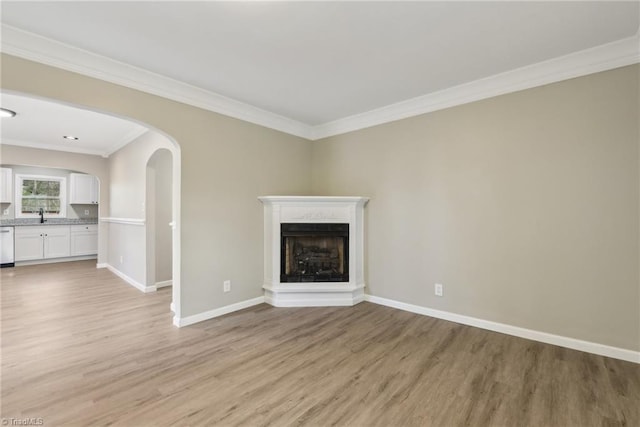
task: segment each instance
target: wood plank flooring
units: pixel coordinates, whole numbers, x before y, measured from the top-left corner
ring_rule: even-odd
[[[138,292],[105,269],[95,269],[95,261],[1,269],[2,320],[1,413],[2,418],[42,418],[45,426],[107,425],[128,426],[463,426],[640,426],[640,365],[543,344],[367,303],[347,308],[274,308],[264,304],[182,329],[171,326],[170,287],[148,295]]]

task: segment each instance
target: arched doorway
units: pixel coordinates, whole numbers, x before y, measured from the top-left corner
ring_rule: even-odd
[[[77,143],[75,149],[69,150],[65,147],[52,147],[36,142],[37,135],[26,135],[29,144],[23,144],[5,137],[7,127],[3,127],[3,143],[13,147],[12,154],[2,161],[19,164],[34,164],[44,167],[82,171],[97,177],[100,184],[99,230],[98,268],[108,268],[138,289],[146,287],[147,258],[146,232],[141,225],[145,225],[146,215],[144,207],[146,203],[145,176],[146,168],[150,159],[156,151],[161,150],[171,159],[170,173],[162,175],[170,180],[168,191],[172,224],[169,235],[170,270],[172,289],[172,302],[175,325],[180,316],[180,148],[177,142],[168,135],[142,122],[107,112],[46,98],[38,97],[13,91],[1,91],[5,100],[8,94],[41,103],[53,104],[54,114],[48,114],[49,121],[30,122],[23,129],[35,129],[49,125],[60,126],[60,110],[78,110],[78,117],[74,117],[74,111],[66,111],[64,115],[69,114],[67,123],[74,125],[80,123],[84,125],[83,131],[101,134],[100,130],[110,129],[112,122],[108,122],[102,127],[92,128],[91,115],[113,118],[137,124],[145,133],[135,132],[134,137],[128,136],[126,144],[117,138],[109,138],[111,145],[104,151],[97,152]],[[149,135],[154,139],[152,144],[142,143],[142,150],[125,152],[127,147]],[[121,161],[123,156],[134,157],[130,162],[131,168],[122,167],[122,161],[117,167],[112,167],[119,156]],[[134,186],[127,174],[133,171],[141,178]],[[38,114],[18,114],[18,119],[37,118]],[[18,110],[24,113],[28,105],[20,104]],[[36,160],[32,154],[39,149],[54,151],[40,151]],[[114,177],[118,175],[122,182],[114,183]],[[127,237],[118,244],[114,238]],[[37,104],[32,112],[37,113],[41,106]],[[139,264],[127,270],[130,262]],[[80,140],[90,142],[92,138],[85,137]],[[114,209],[116,203],[119,198],[119,207]],[[55,104],[65,108],[56,109]],[[115,244],[121,245],[114,249]]]
[[[162,148],[152,154],[147,163],[146,172],[146,249],[146,287],[152,286],[158,289],[172,285],[173,278],[172,267],[172,237],[173,223],[172,200],[172,185],[173,181],[172,166],[173,159],[170,150]]]

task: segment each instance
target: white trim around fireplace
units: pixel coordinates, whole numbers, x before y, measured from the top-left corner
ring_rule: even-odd
[[[364,300],[364,207],[369,199],[365,197],[286,196],[266,196],[258,198],[264,205],[264,280],[265,302],[278,307],[327,306],[352,306]],[[282,223],[349,223],[349,282],[340,282],[281,283],[280,279],[281,243],[280,231]]]

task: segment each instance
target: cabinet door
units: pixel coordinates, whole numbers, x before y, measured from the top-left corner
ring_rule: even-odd
[[[99,183],[97,177],[93,176],[92,175],[91,186],[91,199],[93,204],[98,204],[99,202]]]
[[[70,176],[70,204],[98,204],[98,181],[96,177],[91,175],[71,173]]]
[[[71,234],[71,256],[92,255],[97,254],[98,248],[98,232],[78,232]]]
[[[8,168],[0,168],[0,203],[13,203],[13,197],[12,199],[13,189],[12,169]]]
[[[51,258],[66,257],[70,256],[70,234],[69,227],[59,227],[51,226],[46,232],[44,238],[44,258]]]
[[[36,231],[34,232],[28,232],[20,233],[16,230],[15,237],[15,261],[24,261],[41,259],[44,257],[43,250],[43,237],[44,233]]]

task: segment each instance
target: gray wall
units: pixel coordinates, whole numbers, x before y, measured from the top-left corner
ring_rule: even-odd
[[[263,271],[262,244],[262,206],[256,197],[268,194],[304,195],[311,189],[311,143],[302,139],[163,98],[4,54],[2,58],[2,87],[7,90],[36,95],[134,119],[157,129],[175,139],[180,146],[182,159],[181,217],[181,316],[187,316],[260,296]],[[111,216],[141,217],[140,205],[122,206],[114,199]],[[232,292],[222,293],[223,280],[232,280]],[[126,188],[120,186],[119,191],[128,192]],[[146,173],[144,163],[140,173]],[[117,175],[112,182],[120,182]],[[111,169],[115,174],[122,171]]]
[[[145,225],[110,222],[109,227],[109,254],[108,263],[139,283],[149,286],[156,284],[156,215],[168,216],[165,225],[170,221],[172,210],[171,199],[172,185],[171,166],[172,158],[169,150],[175,149],[168,138],[153,131],[149,131],[114,153],[109,158],[111,205],[108,213],[111,218],[145,220]],[[164,158],[169,165],[161,164],[168,176],[158,176],[156,169],[158,165],[157,160],[153,160],[158,152],[168,152],[168,158]],[[156,181],[159,177],[161,185],[166,186],[160,201],[167,202],[158,213],[156,209]],[[165,280],[171,280],[171,245],[160,252],[163,262],[169,262],[163,268],[168,270],[168,276]],[[170,240],[171,229],[166,225],[166,230],[162,230],[160,241]],[[164,193],[169,195],[168,201]]]
[[[147,163],[155,151],[162,148],[171,149],[171,143],[167,138],[154,132],[149,131],[114,153],[109,158],[109,163],[111,203],[109,207],[109,218],[148,220],[147,203]],[[151,224],[138,225],[113,222],[109,224],[109,250],[108,263],[137,282],[144,285],[154,285],[155,269],[147,270],[147,235],[146,230],[149,226],[154,227],[155,222],[152,211]]]
[[[469,104],[322,140],[313,144],[313,191],[317,194],[371,196],[367,210],[367,252],[368,292],[374,295],[432,308],[634,350],[640,349],[639,209],[638,66],[631,66]],[[444,298],[434,297],[434,283],[444,283]]]
[[[139,120],[175,138],[182,152],[182,316],[186,316],[262,295],[262,208],[256,196],[270,194],[362,195],[373,197],[367,208],[367,273],[369,294],[537,330],[635,350],[640,350],[639,195],[638,66],[627,67],[469,104],[310,143],[302,139],[158,97],[3,54],[1,87],[86,106]],[[433,283],[444,283],[445,296],[437,299],[433,294]],[[222,294],[222,280],[233,281],[233,292]],[[126,206],[119,206],[117,214],[123,216],[130,216]]]

